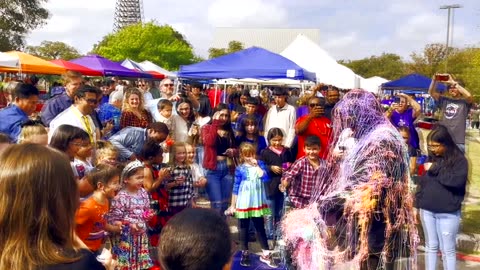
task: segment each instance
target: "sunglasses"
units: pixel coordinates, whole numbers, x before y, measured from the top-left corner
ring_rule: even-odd
[[[173,82],[172,84],[163,84],[163,86],[174,86]]]
[[[96,99],[86,99],[87,103],[93,104],[97,104],[98,102],[98,100]]]
[[[323,107],[323,105],[319,103],[312,103],[308,105],[312,108],[317,107]]]

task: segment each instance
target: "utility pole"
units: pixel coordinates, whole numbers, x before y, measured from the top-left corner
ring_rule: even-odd
[[[453,4],[451,5],[444,5],[440,6],[440,9],[446,9],[448,10],[447,29],[446,45],[445,64],[445,73],[449,72],[448,71],[448,64],[449,46],[450,39],[451,41],[450,46],[453,42],[453,21],[452,24],[452,30],[451,29],[450,31],[450,26],[451,18],[453,14],[454,10],[451,9],[462,8],[462,6],[458,4]],[[452,32],[452,37],[450,37],[450,36],[451,30]]]

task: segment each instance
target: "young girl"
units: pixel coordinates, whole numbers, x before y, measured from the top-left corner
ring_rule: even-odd
[[[192,174],[193,184],[195,191],[195,193],[194,191],[196,198],[199,194],[197,189],[202,188],[206,186],[207,182],[207,180],[203,173],[203,171],[200,167],[199,164],[195,163],[195,158],[196,154],[195,151],[195,147],[193,147],[193,145],[187,143],[186,145],[185,143],[187,157],[187,161],[186,163],[190,166]]]
[[[185,143],[181,142],[178,142],[173,145],[173,162],[171,172],[171,177],[166,186],[169,191],[169,209],[171,216],[172,216],[190,206],[194,206],[193,198],[194,194],[192,174],[190,166],[186,162],[186,150]]]
[[[114,254],[118,259],[118,269],[124,270],[137,269],[146,269],[153,266],[149,253],[149,249],[148,238],[146,232],[147,227],[146,224],[152,213],[149,207],[149,198],[147,192],[143,189],[144,171],[144,165],[138,160],[129,163],[123,170],[121,177],[121,181],[123,188],[112,202],[110,212],[108,216],[108,223],[114,225],[120,222],[124,225],[120,234],[116,235],[112,238],[112,249]]]
[[[248,231],[251,220],[257,233],[257,237],[262,249],[261,261],[271,266],[272,262],[270,254],[264,226],[264,216],[270,214],[270,210],[267,204],[264,187],[262,182],[268,181],[268,178],[265,165],[262,161],[257,161],[256,156],[256,149],[251,143],[242,143],[240,146],[240,158],[243,163],[235,169],[235,179],[230,207],[227,209],[226,214],[230,215],[234,214],[239,221],[239,234],[242,252],[240,264],[246,267],[250,266],[250,258],[248,248]]]
[[[277,225],[281,218],[284,200],[284,196],[282,192],[280,192],[279,187],[282,174],[284,170],[288,169],[290,163],[294,162],[295,158],[290,149],[282,146],[284,135],[281,129],[277,128],[273,128],[269,130],[267,137],[270,146],[261,152],[261,158],[268,168],[270,180],[269,182],[265,183],[265,187],[267,199],[272,214],[266,217],[267,236],[271,239],[273,239],[277,230]]]
[[[247,142],[253,144],[257,150],[256,154],[258,158],[261,152],[267,147],[266,141],[264,136],[260,135],[258,126],[258,122],[254,115],[248,116],[242,119],[242,121],[239,126],[239,130],[242,135],[236,137],[236,144],[239,145],[244,142]]]
[[[99,253],[104,242],[107,232],[116,233],[120,233],[122,224],[119,221],[111,225],[106,223],[105,216],[109,210],[109,200],[113,199],[119,190],[120,189],[119,180],[120,172],[117,168],[107,165],[100,165],[92,170],[88,177],[95,189],[92,196],[81,203],[75,217],[76,227],[76,232],[79,237],[87,246],[92,252]]]
[[[95,153],[96,161],[96,165],[103,164],[109,165],[112,166],[117,166],[118,164],[118,151],[112,143],[108,141],[99,140],[96,144],[96,149]]]
[[[169,217],[168,208],[168,192],[165,186],[165,180],[170,177],[169,167],[168,169],[163,162],[162,164],[163,154],[162,148],[157,142],[149,141],[144,146],[139,156],[145,166],[144,171],[145,178],[144,181],[144,187],[150,196],[150,206],[154,213],[154,215],[152,219],[148,221],[148,228],[147,232],[150,240],[152,258],[156,258],[157,253],[156,248],[158,246],[159,236]],[[158,260],[156,260],[155,264],[158,264]]]

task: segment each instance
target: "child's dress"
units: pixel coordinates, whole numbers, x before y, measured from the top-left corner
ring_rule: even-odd
[[[235,173],[235,181],[234,194],[237,188],[238,188],[235,217],[241,219],[255,217],[262,217],[271,213],[271,212],[267,203],[263,181],[267,181],[268,177],[266,172],[264,163],[259,160],[259,165],[263,171],[263,175],[259,177],[258,167],[255,167],[244,164],[237,167]]]
[[[121,221],[125,224],[121,234],[112,237],[112,248],[113,254],[117,256],[118,261],[118,265],[116,269],[124,270],[137,269],[147,269],[153,266],[149,252],[149,243],[146,231],[146,216],[148,215],[150,202],[147,192],[142,188],[135,193],[131,193],[122,189],[112,202],[111,209],[108,219],[110,225],[116,221]],[[133,233],[130,228],[130,224],[136,224],[143,229],[141,232]]]

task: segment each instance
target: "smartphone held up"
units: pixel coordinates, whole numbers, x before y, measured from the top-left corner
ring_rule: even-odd
[[[441,81],[444,82],[449,80],[449,74],[436,74],[435,76],[435,80],[437,81]]]

